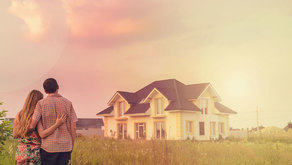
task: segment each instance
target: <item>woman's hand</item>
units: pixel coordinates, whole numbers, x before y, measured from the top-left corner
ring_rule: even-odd
[[[58,115],[56,121],[56,123],[54,123],[58,126],[62,126],[61,125],[66,122],[66,118],[67,118],[66,114],[61,114],[63,115]]]

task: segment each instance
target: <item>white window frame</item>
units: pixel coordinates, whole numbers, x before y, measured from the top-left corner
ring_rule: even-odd
[[[155,111],[156,115],[160,115],[164,113],[164,102],[163,98],[156,98],[155,101],[155,109],[156,113]]]
[[[117,126],[117,134],[118,138],[125,139],[127,138],[127,123],[118,123]],[[120,130],[120,125],[122,128],[122,133]],[[121,132],[121,137],[120,135]]]
[[[210,113],[210,98],[206,97],[202,97],[201,99],[200,97],[200,104],[201,114],[205,114],[206,115]]]
[[[134,124],[135,132],[135,138],[138,139],[146,139],[146,123],[144,122],[140,122],[142,123],[136,123]],[[140,137],[140,129],[138,128],[143,127],[143,131],[144,137]]]
[[[201,136],[205,136],[206,134],[205,126],[205,122],[201,121],[200,123],[199,121],[199,135]],[[203,123],[203,134],[201,134],[201,123]]]
[[[156,121],[158,122],[154,122],[154,133],[155,139],[165,139],[166,137],[166,129],[165,122],[163,121]],[[157,131],[158,129],[159,131],[159,136],[158,138]],[[156,127],[158,126],[159,128]],[[164,130],[164,134],[163,132]]]
[[[218,125],[218,130],[220,135],[225,136],[225,123],[223,122],[219,122]]]
[[[125,111],[125,101],[121,101],[119,102],[118,103],[118,116],[120,117],[124,115]]]
[[[187,121],[186,122],[186,133],[187,135],[195,133],[194,132],[194,122],[189,120]]]

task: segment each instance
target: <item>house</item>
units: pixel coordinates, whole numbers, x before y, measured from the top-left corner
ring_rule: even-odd
[[[78,120],[76,124],[76,133],[77,135],[90,136],[96,135],[103,136],[104,134],[103,128],[104,124],[103,125],[103,120],[99,118],[78,118]]]
[[[104,135],[103,126],[104,126],[103,121],[101,118],[78,118],[78,120],[76,124],[76,133],[79,135],[88,136],[97,135],[102,136]],[[10,121],[11,121],[12,129],[14,126],[14,119],[16,118],[5,118],[5,120]]]
[[[14,125],[14,122],[15,118],[7,118],[3,119],[6,121],[10,121],[11,126],[13,129]]]
[[[263,130],[265,127],[264,126],[260,126],[258,127],[253,127],[250,129],[247,130],[250,132],[254,132]]]
[[[285,131],[289,131],[287,130],[292,129],[292,122],[289,122],[285,128],[284,129]]]
[[[237,113],[219,102],[222,100],[210,83],[206,83],[186,85],[175,79],[155,81],[134,93],[129,92],[117,91],[109,101],[108,104],[109,107],[96,114],[104,117],[104,133],[105,137],[140,139],[166,139],[173,140],[190,139],[203,140],[218,139],[220,134],[224,138],[229,135],[229,115]]]
[[[237,139],[244,139],[248,137],[248,132],[249,134],[248,129],[236,129],[230,128],[230,132],[229,136],[232,137],[236,138]]]

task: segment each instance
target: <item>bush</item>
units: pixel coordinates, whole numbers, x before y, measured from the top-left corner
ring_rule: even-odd
[[[11,138],[12,132],[12,130],[11,121],[6,121],[4,117],[5,117],[7,112],[6,110],[2,110],[1,112],[0,110],[0,155],[1,155],[3,148],[4,143],[10,136]],[[0,104],[1,105],[2,105],[1,101]]]

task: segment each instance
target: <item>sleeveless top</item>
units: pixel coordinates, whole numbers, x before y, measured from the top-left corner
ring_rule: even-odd
[[[23,138],[23,137],[18,140],[19,143],[16,150],[15,159],[15,164],[19,165],[30,164],[39,165],[41,164],[40,153],[40,146],[41,142],[40,138],[35,130],[33,131],[28,133],[26,137]]]

